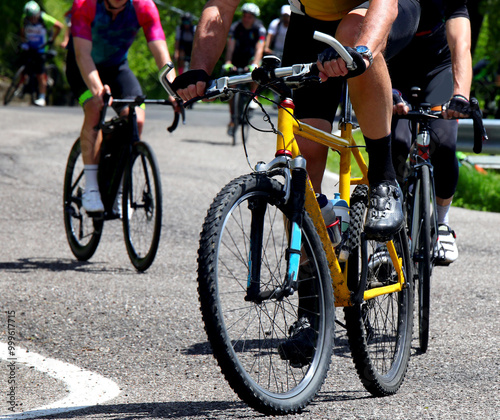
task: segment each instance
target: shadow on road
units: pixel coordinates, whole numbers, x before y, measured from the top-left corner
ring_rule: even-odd
[[[28,272],[42,270],[54,272],[69,271],[76,271],[92,273],[92,272],[99,273],[113,272],[114,273],[119,272],[123,274],[129,272],[138,273],[134,270],[114,267],[109,268],[105,268],[101,265],[84,261],[79,261],[71,259],[62,259],[38,258],[22,258],[12,262],[0,262],[0,271],[4,270],[19,273],[26,273]]]

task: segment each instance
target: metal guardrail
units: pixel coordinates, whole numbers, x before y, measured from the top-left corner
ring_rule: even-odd
[[[484,143],[482,153],[489,154],[500,155],[500,120],[490,119],[484,119],[483,122],[489,138],[488,142]],[[472,152],[474,139],[473,128],[473,124],[471,119],[458,120],[459,124],[458,128],[457,145],[457,150],[468,153]],[[500,161],[500,156],[497,157]]]

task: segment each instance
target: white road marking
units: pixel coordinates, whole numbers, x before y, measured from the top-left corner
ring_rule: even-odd
[[[15,354],[15,365],[23,365],[27,367],[31,367],[64,383],[67,388],[68,396],[53,403],[24,412],[16,412],[10,415],[8,410],[3,410],[7,393],[2,390],[2,412],[0,416],[0,420],[29,419],[72,411],[104,403],[114,398],[120,394],[120,389],[116,383],[98,374],[58,360],[50,358],[16,347]],[[0,359],[10,362],[8,354],[8,347],[6,343],[0,343]]]

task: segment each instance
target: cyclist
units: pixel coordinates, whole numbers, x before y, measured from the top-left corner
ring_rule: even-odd
[[[74,0],[71,20],[72,36],[68,51],[66,74],[73,92],[83,108],[84,120],[80,135],[81,147],[86,183],[86,188],[82,201],[83,207],[89,212],[96,213],[103,212],[104,208],[98,188],[97,172],[102,133],[94,128],[98,123],[100,112],[103,106],[103,97],[106,92],[116,97],[133,98],[143,93],[137,79],[128,66],[127,53],[139,29],[142,28],[158,68],[162,67],[171,60],[168,50],[158,11],[153,0]],[[144,109],[138,107],[136,116],[140,135],[145,117]],[[115,111],[122,116],[128,111],[126,106],[115,106]],[[173,71],[169,73],[169,79],[173,80],[176,76]]]
[[[266,55],[273,55],[281,59],[283,54],[284,45],[286,34],[288,27],[290,21],[291,9],[289,5],[285,5],[281,7],[280,17],[273,20],[269,25],[267,33],[265,46],[264,50]]]
[[[179,74],[181,74],[188,69],[184,69],[184,63],[190,61],[192,48],[194,37],[195,27],[191,13],[184,13],[181,17],[181,24],[176,28],[174,60],[176,61]]]
[[[422,13],[417,33],[410,45],[391,62],[390,70],[394,87],[398,89],[395,93],[395,114],[406,114],[409,109],[404,99],[409,99],[412,86],[421,87],[424,101],[436,107],[448,101],[447,109],[443,114],[445,120],[436,120],[431,122],[431,159],[433,163],[439,231],[439,251],[437,263],[446,265],[456,260],[458,256],[455,232],[449,227],[449,211],[458,181],[459,165],[456,156],[456,147],[458,124],[456,118],[469,116],[469,100],[472,78],[471,38],[471,27],[465,0],[421,0]],[[393,119],[393,162],[400,179],[404,176],[405,163],[410,149],[411,137],[408,121]]]
[[[225,63],[222,68],[226,73],[230,73],[238,68],[245,68],[251,71],[260,65],[263,55],[266,32],[265,28],[257,18],[260,16],[260,10],[258,6],[252,3],[246,3],[241,7],[242,15],[242,19],[233,23],[230,27],[227,41],[225,57]],[[231,119],[227,131],[228,135],[232,137],[234,130],[234,123]],[[230,99],[230,119],[233,115],[233,109],[234,101]],[[252,85],[251,89],[255,90],[256,86]]]
[[[31,65],[33,70],[37,77],[39,94],[34,104],[42,107],[46,105],[47,78],[45,68],[45,60],[43,54],[49,44],[52,44],[64,26],[61,22],[41,11],[40,6],[34,1],[30,1],[25,4],[22,18],[21,29],[21,37],[22,41],[21,48],[26,56],[24,60]]]
[[[367,236],[383,242],[398,232],[404,225],[402,202],[403,198],[392,162],[390,141],[391,135],[392,101],[391,83],[385,58],[391,58],[410,42],[417,28],[420,10],[418,2],[414,0],[346,0],[290,0],[292,12],[286,38],[283,59],[283,66],[317,61],[319,76],[324,83],[318,86],[299,89],[294,93],[295,113],[298,118],[322,130],[330,132],[342,89],[342,80],[347,78],[352,103],[365,138],[369,159],[368,179],[370,184],[368,209],[364,229]],[[178,93],[184,100],[203,95],[211,72],[223,47],[223,36],[228,30],[228,23],[238,4],[238,0],[210,0],[204,8],[195,40],[195,49],[193,53],[193,71],[180,76],[174,85]],[[293,366],[305,366],[302,354],[313,354],[313,348],[309,337],[314,333],[310,327],[313,314],[298,318],[290,330],[290,338],[277,347],[282,358],[290,361]],[[307,161],[307,169],[316,192],[320,193],[328,148],[297,136],[300,148]],[[324,43],[312,41],[315,30],[334,35],[342,44],[347,46],[357,66],[356,71],[348,71],[346,64],[331,47],[325,50]],[[220,33],[218,41],[213,39],[217,29]]]
[[[360,0],[340,1],[291,0],[292,13],[285,43],[283,66],[316,61],[320,52],[318,66],[323,83],[319,86],[295,90],[295,115],[306,122],[330,133],[341,93],[343,79],[348,78],[351,99],[360,125],[365,137],[370,163],[368,172],[370,201],[364,231],[372,238],[385,240],[400,230],[404,223],[402,208],[402,193],[397,182],[391,156],[390,138],[392,107],[391,84],[385,58],[391,58],[411,41],[417,27],[420,8],[417,0],[372,0],[364,3]],[[224,36],[229,30],[228,23],[240,1],[210,0],[205,6],[195,39],[195,49],[193,53],[192,71],[179,76],[174,85],[179,95],[185,100],[203,95],[209,77],[224,46]],[[308,172],[316,192],[320,193],[328,148],[297,136],[300,148],[308,163]],[[335,35],[343,45],[347,45],[357,64],[356,72],[348,72],[344,61],[330,48],[326,49],[323,43],[312,41],[315,29]]]

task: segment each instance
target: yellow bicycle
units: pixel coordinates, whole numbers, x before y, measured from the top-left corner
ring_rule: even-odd
[[[398,390],[407,371],[413,327],[413,306],[412,267],[405,228],[387,243],[367,239],[362,231],[368,201],[367,166],[352,136],[353,123],[350,119],[350,105],[347,99],[339,136],[324,132],[295,120],[290,89],[320,80],[310,72],[312,64],[302,64],[278,69],[274,58],[266,58],[262,67],[249,74],[216,79],[205,97],[227,97],[236,85],[256,81],[264,88],[270,88],[280,96],[277,127],[273,128],[277,139],[276,156],[268,163],[259,162],[253,172],[230,181],[215,198],[208,211],[201,234],[198,255],[198,290],[204,324],[215,357],[228,382],[242,400],[255,409],[268,414],[297,413],[312,400],[322,385],[329,369],[334,344],[335,306],[345,308],[345,325],[355,366],[364,386],[375,396],[391,395]],[[295,133],[325,145],[340,153],[340,195],[350,204],[350,224],[336,249],[332,246],[315,194],[307,176],[305,161],[294,138]],[[349,64],[350,57],[334,38],[316,32],[315,37],[335,46]],[[352,157],[363,173],[362,178],[351,178]],[[161,73],[162,84],[168,89],[165,68]]]

